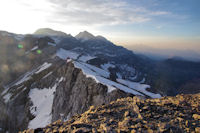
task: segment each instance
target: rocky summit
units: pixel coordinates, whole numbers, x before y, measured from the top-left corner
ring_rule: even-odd
[[[92,132],[96,133],[101,132],[113,132],[111,133],[120,132],[151,132],[149,133],[158,132],[172,132],[176,133],[189,132],[200,133],[200,94],[196,94],[194,95],[178,95],[174,97],[163,97],[159,99],[145,99],[138,96],[119,99],[108,104],[96,107],[91,106],[89,110],[84,113],[80,115],[76,115],[72,117],[68,120],[63,122],[59,120],[43,128],[34,129],[29,129],[20,133],[51,133],[49,132],[58,133],[63,133],[74,132],[78,133],[83,132]]]

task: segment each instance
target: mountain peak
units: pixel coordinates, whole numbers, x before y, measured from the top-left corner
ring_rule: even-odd
[[[56,36],[67,36],[67,34],[61,31],[57,31],[49,28],[41,28],[37,30],[33,33],[36,35],[43,35]]]
[[[86,41],[90,39],[94,39],[96,37],[87,31],[82,31],[84,32],[80,32],[77,36],[76,34],[75,38],[82,41]]]
[[[95,37],[98,39],[104,41],[109,41],[104,37],[99,35]]]

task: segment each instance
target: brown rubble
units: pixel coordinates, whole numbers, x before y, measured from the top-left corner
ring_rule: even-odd
[[[72,133],[91,132],[95,133],[102,132],[110,132],[115,133],[130,132],[134,133],[139,132],[147,132],[151,133],[158,132],[169,132],[180,133],[184,132],[193,133],[200,133],[200,94],[193,95],[178,95],[175,97],[164,97],[160,99],[147,99],[145,100],[138,97],[128,98],[123,98],[106,105],[100,106],[96,108],[92,105],[89,110],[82,114],[73,116],[71,119],[65,122],[57,121],[49,125],[42,129],[28,130],[24,131],[23,133],[59,133]]]

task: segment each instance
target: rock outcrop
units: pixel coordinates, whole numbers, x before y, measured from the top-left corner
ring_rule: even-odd
[[[160,99],[143,99],[137,96],[132,98],[131,97],[119,99],[110,103],[110,104],[99,106],[96,108],[92,105],[89,110],[82,114],[73,116],[71,119],[65,122],[57,121],[43,128],[32,130],[30,129],[23,132],[24,133],[43,133],[58,132],[62,133],[73,132],[79,133],[80,132],[95,132],[93,133],[102,132],[151,132],[193,132],[200,133],[200,94],[196,94],[194,95],[178,95],[175,97],[164,97]]]
[[[60,118],[60,114],[62,114],[65,116],[64,119],[67,119],[76,114],[78,114],[82,113],[88,109],[91,105],[95,106],[104,104],[108,104],[110,102],[118,99],[119,98],[131,96],[132,95],[119,90],[115,90],[109,93],[108,94],[107,86],[100,84],[102,83],[97,83],[94,79],[86,77],[81,70],[82,69],[75,68],[73,63],[71,62],[66,65],[62,66],[56,73],[61,74],[64,79],[59,85],[56,90],[54,99],[53,103],[52,116],[52,121],[58,120]]]

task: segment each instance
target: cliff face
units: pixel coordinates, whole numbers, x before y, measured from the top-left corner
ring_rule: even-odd
[[[60,118],[60,114],[64,114],[65,118],[66,119],[70,118],[73,115],[82,113],[88,109],[91,105],[97,106],[98,105],[106,104],[118,98],[126,97],[132,95],[123,92],[119,90],[115,90],[109,93],[108,94],[107,86],[95,82],[95,80],[91,78],[86,78],[86,77],[81,70],[74,67],[73,63],[68,63],[67,65],[60,68],[57,72],[63,75],[64,79],[59,85],[56,90],[54,99],[53,103],[52,116],[52,121],[58,120]]]
[[[200,94],[193,95],[178,95],[175,97],[164,97],[160,99],[144,99],[137,97],[129,98],[131,97],[119,99],[110,103],[106,105],[99,106],[96,108],[92,105],[89,110],[82,114],[73,116],[71,119],[65,122],[61,122],[60,120],[49,125],[44,128],[37,129],[24,131],[23,133],[30,133],[34,131],[35,133],[64,132],[124,132],[196,132],[200,132]]]

